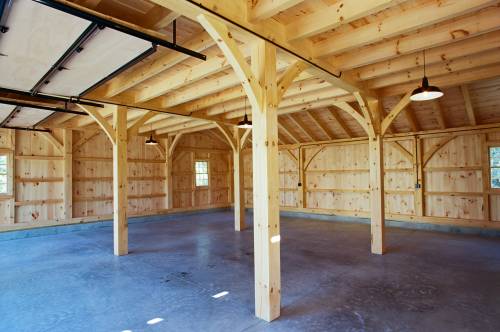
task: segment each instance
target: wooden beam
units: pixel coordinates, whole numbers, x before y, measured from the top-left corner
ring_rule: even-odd
[[[383,120],[381,124],[381,135],[383,136],[386,132],[389,127],[394,120],[406,107],[411,101],[410,98],[411,94],[411,90],[410,92],[406,93],[391,111]]]
[[[160,113],[150,111],[148,112],[147,112],[133,123],[127,130],[127,133],[128,137],[136,136],[139,132],[139,128],[143,126],[147,121],[160,114]]]
[[[181,138],[183,134],[182,133],[180,134],[175,135],[169,147],[168,156],[172,156],[174,151]]]
[[[253,133],[252,137],[253,171],[254,240],[255,286],[255,316],[270,322],[280,316],[281,291],[280,258],[279,184],[278,157],[278,120],[276,111],[278,95],[276,73],[276,49],[266,42],[258,40],[254,45],[252,56],[252,69],[263,88],[258,95],[262,98],[252,109]]]
[[[431,65],[426,65],[426,76],[432,81],[435,76],[446,75],[475,68],[479,68],[484,66],[498,64],[498,49],[493,50],[459,58],[452,61],[445,61]],[[418,66],[401,72],[374,78],[363,83],[370,89],[379,89],[384,87],[411,81],[420,81],[422,74],[422,66]]]
[[[500,76],[500,64],[494,64],[496,65],[486,66],[469,70],[454,72],[450,74],[434,77],[432,78],[431,83],[432,85],[439,86],[440,88],[456,86],[495,77]],[[396,95],[405,93],[414,89],[419,85],[419,81],[415,81],[404,84],[399,84],[383,88],[378,91],[379,95],[383,97]]]
[[[241,145],[241,129],[234,127],[234,140],[236,148],[233,151],[233,167],[234,199],[234,212],[235,216],[234,223],[235,231],[241,231],[246,228],[245,219],[245,206],[244,179],[244,172],[243,157]]]
[[[470,15],[444,22],[438,25],[416,31],[412,33],[397,38],[356,49],[355,51],[334,56],[330,61],[341,70],[348,70],[374,64],[375,67],[366,67],[367,71],[374,69],[374,76],[380,76],[380,71],[385,71],[389,68],[393,68],[393,62],[395,72],[414,67],[416,63],[422,63],[421,52],[424,48],[429,51],[429,61],[442,61],[441,57],[444,53],[446,59],[454,57],[446,51],[453,45],[460,47],[467,42],[468,38],[478,36],[491,31],[497,30],[500,25],[500,7],[493,6]],[[409,64],[402,66],[398,65],[399,60],[412,53],[412,58],[404,60]],[[440,53],[433,53],[432,47],[442,46],[447,50],[441,49]],[[364,75],[353,72],[353,76],[359,79],[368,79]],[[487,42],[495,43],[492,39]],[[374,68],[381,65],[380,69]],[[391,63],[382,62],[387,60]],[[475,44],[470,46],[474,48]]]
[[[230,128],[224,125],[217,123],[216,122],[216,126],[226,139],[228,144],[229,144],[233,151],[238,150],[237,142],[236,141],[234,137],[234,134]],[[239,136],[238,139],[239,141]]]
[[[327,8],[321,9],[313,13],[294,20],[286,26],[286,35],[288,40],[292,41],[313,36],[329,30],[334,30],[340,26],[370,15],[401,2],[393,0],[373,0],[361,5],[358,0],[348,0],[335,3]]]
[[[154,24],[154,29],[156,30],[160,30],[165,28],[169,26],[175,20],[181,16],[180,14],[173,11],[171,12],[162,18]]]
[[[247,129],[246,129],[242,136],[240,140],[240,149],[243,149],[247,141],[251,136],[252,132],[252,130],[253,129],[249,128]]]
[[[359,106],[360,106],[361,112],[366,123],[369,131],[368,134],[369,136],[373,136],[375,135],[375,131],[379,132],[379,128],[375,128],[374,125],[374,115],[370,109],[368,103],[365,99],[359,92],[355,92],[354,95],[357,101]],[[378,108],[377,106],[376,114],[378,117]]]
[[[314,56],[317,57],[342,53],[400,35],[462,15],[493,5],[497,1],[489,0],[475,0],[465,1],[448,0],[444,3],[438,2],[424,2],[423,5],[414,7],[410,10],[404,11],[398,15],[392,15],[381,20],[376,20],[371,23],[362,26],[355,29],[350,33],[338,33],[333,35],[329,38],[319,42],[314,45]]]
[[[500,48],[500,31],[494,31],[474,37],[463,40],[463,39],[442,46],[426,49],[426,65],[429,66],[440,63],[446,65],[450,65],[456,69],[455,61],[468,56]],[[404,55],[361,67],[356,69],[351,72],[353,76],[360,80],[367,80],[375,78],[400,72],[413,71],[416,65],[420,70],[420,77],[422,73],[420,65],[423,65],[423,59],[422,52],[417,52]]]
[[[231,65],[225,57],[219,57],[215,56],[210,58],[205,62],[201,62],[184,70],[173,73],[156,82],[149,84],[140,90],[135,96],[135,102],[140,103],[145,102],[183,87],[197,81],[231,68]],[[241,53],[244,59],[249,56],[249,52],[246,47],[241,48]]]
[[[385,214],[384,191],[384,171],[383,166],[384,162],[383,157],[383,141],[382,136],[378,135],[375,137],[369,137],[369,152],[370,174],[370,200],[371,222],[371,251],[375,254],[384,254],[385,250]]]
[[[109,138],[113,145],[115,144],[115,132],[113,128],[101,114],[98,108],[91,106],[86,106],[79,104],[76,105],[79,107],[90,115],[98,124]],[[125,115],[125,123],[126,121],[126,113]],[[124,112],[126,112],[126,109],[123,109]],[[117,110],[113,110],[114,113]]]
[[[293,82],[309,65],[304,62],[299,60],[294,63],[289,67],[287,69],[278,80],[278,99],[279,103],[282,100],[285,93]]]
[[[73,157],[72,159],[73,148],[72,144],[73,140],[73,135],[72,131],[68,129],[63,129],[63,158],[64,156],[63,165],[63,207],[64,219],[67,221],[71,220],[73,216],[72,209],[73,204],[72,200],[73,190],[72,184],[73,180]]]
[[[173,209],[173,178],[172,174],[173,170],[173,157],[170,151],[171,146],[173,141],[173,137],[168,137],[164,139],[165,155],[166,155],[165,162],[165,175],[166,179],[165,184],[166,184],[165,193],[166,191],[165,205],[166,209]]]
[[[216,42],[230,64],[243,86],[248,97],[250,104],[254,107],[258,107],[260,98],[261,100],[260,92],[261,94],[259,83],[255,78],[243,55],[240,51],[236,43],[226,25],[220,21],[212,17],[202,14],[197,16],[198,21],[212,37]]]
[[[249,15],[250,13],[250,21],[258,21],[267,19],[277,14],[282,11],[284,11],[304,1],[305,0],[258,0],[255,4],[251,9]]]
[[[350,105],[346,102],[340,102],[334,104],[335,106],[344,111],[348,114],[354,118],[367,134],[369,136],[371,131],[364,117]]]
[[[128,226],[127,213],[128,205],[127,192],[128,188],[127,177],[127,108],[117,107],[114,111],[113,119],[114,121],[114,132],[115,138],[113,146],[113,222],[114,244],[114,254],[119,256],[128,254]]]
[[[249,16],[248,9],[245,2],[241,1],[201,0],[195,4],[191,2],[174,0],[152,0],[154,3],[178,12],[194,20],[199,20],[200,15],[215,19],[212,13],[216,13],[228,21],[235,22],[244,28],[254,32],[271,40],[285,49],[290,50],[301,57],[302,60],[308,59],[317,66],[308,68],[316,75],[328,81],[334,86],[341,88],[349,92],[362,91],[362,87],[355,84],[345,75],[341,78],[332,74],[337,72],[336,68],[331,64],[316,58],[311,54],[314,47],[311,41],[307,40],[301,40],[300,42],[290,43],[286,37],[285,27],[277,21],[273,20],[260,21],[257,23],[253,23],[248,20]],[[248,40],[248,34],[242,33],[240,29],[236,29],[231,32],[240,35],[239,39]],[[367,91],[363,91],[365,95],[369,95]]]
[[[469,90],[466,84],[460,86],[463,95],[467,117],[469,121],[469,124],[473,126],[478,124],[477,123],[477,122],[474,110],[470,96]],[[497,55],[498,57],[498,52]]]

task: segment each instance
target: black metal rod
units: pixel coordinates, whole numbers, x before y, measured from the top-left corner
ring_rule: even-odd
[[[73,97],[59,96],[41,93],[37,93],[33,94],[31,92],[13,89],[0,87],[0,93],[5,93],[16,94],[29,97],[35,97],[47,100],[48,101],[57,101],[74,104],[78,104],[83,105],[96,107],[100,108],[104,108],[104,104],[82,100],[78,97]]]
[[[17,130],[27,131],[44,132],[51,132],[51,130],[50,129],[46,129],[34,128],[26,127],[8,126],[1,126],[1,128]]]
[[[330,71],[317,64],[297,53],[291,50],[260,34],[255,32],[236,22],[232,20],[227,18],[215,11],[193,0],[184,0],[195,6],[212,14],[218,17],[247,32],[268,42],[278,48],[298,58],[312,66],[324,72],[334,76],[334,77],[339,78],[342,76],[342,71],[338,74],[333,73]]]
[[[86,41],[98,31],[99,27],[96,23],[91,23],[85,30],[73,43],[64,53],[52,66],[45,74],[34,86],[31,90],[33,94],[37,92],[43,85],[48,83],[51,77],[57,72],[63,69],[64,65],[82,46]]]
[[[15,101],[5,100],[0,100],[0,104],[12,105],[15,106],[32,108],[46,110],[56,112],[73,114],[80,115],[89,115],[85,112],[68,110],[68,109],[56,107],[40,105],[31,103]]]
[[[74,7],[52,0],[32,0],[34,1],[50,7],[67,13],[90,21],[98,24],[121,32],[150,42],[176,51],[203,60],[207,60],[205,55],[178,45],[160,38],[153,36],[144,32],[136,30],[118,22],[111,21],[85,11],[80,10]]]
[[[0,33],[4,33],[8,32],[9,28],[6,24],[9,13],[13,3],[13,0],[0,0]]]
[[[100,86],[106,82],[117,76],[129,68],[133,66],[146,58],[156,52],[157,47],[153,44],[151,48],[143,52],[108,75],[81,93],[80,92],[80,96],[83,96],[88,93]]]

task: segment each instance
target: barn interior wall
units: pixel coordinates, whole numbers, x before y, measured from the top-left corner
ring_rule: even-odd
[[[54,130],[52,134],[56,144],[47,139],[45,133],[0,129],[0,154],[8,154],[12,164],[9,173],[13,187],[9,195],[0,195],[0,225],[5,230],[22,227],[57,225],[72,222],[80,222],[111,218],[113,210],[113,198],[112,145],[107,137],[102,131],[72,131],[72,220],[66,220],[64,212],[64,150],[56,142],[63,142],[63,130]],[[191,134],[182,136],[173,154],[173,166],[174,208],[206,208],[228,206],[230,197],[230,169],[229,160],[230,152],[225,144],[205,135]],[[160,151],[164,146],[154,147],[144,145],[144,137],[130,137],[128,144],[128,214],[132,216],[166,213],[167,200],[165,159]],[[209,160],[210,170],[209,187],[199,188],[194,187],[194,166],[188,162],[195,159]]]
[[[395,138],[386,138],[384,142],[385,200],[386,219],[419,222],[457,224],[455,225],[500,228],[500,190],[490,189],[488,146],[500,146],[500,130],[492,131],[476,131],[422,135],[411,135]],[[282,148],[279,153],[280,193],[281,210],[363,217],[370,217],[368,140],[359,140],[315,145],[294,146],[287,148]],[[249,208],[252,204],[252,159],[251,150],[246,150],[244,155],[245,175],[245,203]]]

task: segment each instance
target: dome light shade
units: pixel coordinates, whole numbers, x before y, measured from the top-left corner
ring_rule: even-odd
[[[246,115],[245,113],[244,118],[242,121],[238,122],[237,127],[240,128],[246,129],[248,128],[252,128],[252,121],[248,120],[247,113]]]
[[[424,76],[422,80],[422,85],[418,88],[413,91],[410,97],[411,101],[424,101],[431,100],[439,98],[443,96],[443,92],[438,87],[429,85],[428,80],[426,76]]]
[[[146,145],[157,145],[158,143],[153,137],[151,133],[150,136],[145,142]]]

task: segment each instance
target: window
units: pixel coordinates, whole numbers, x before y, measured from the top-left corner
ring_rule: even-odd
[[[490,172],[491,184],[491,188],[496,189],[500,189],[500,147],[490,147]]]
[[[208,186],[209,182],[208,173],[208,161],[196,161],[195,164],[195,176],[196,174],[195,180],[196,186]]]
[[[7,155],[0,155],[0,194],[4,194],[2,195],[8,194],[8,160]]]

